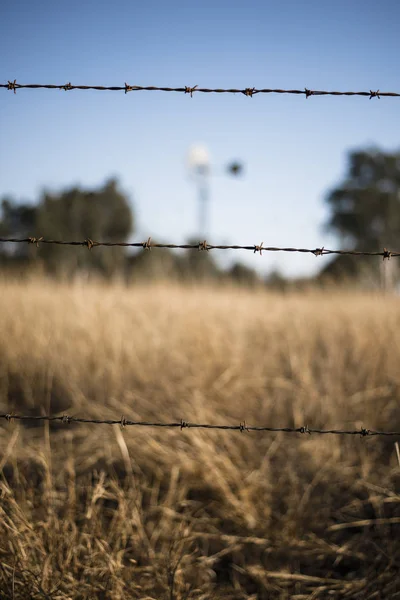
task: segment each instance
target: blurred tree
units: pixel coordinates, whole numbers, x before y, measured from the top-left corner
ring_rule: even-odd
[[[262,281],[255,270],[239,262],[235,262],[229,270],[228,275],[234,282],[247,287],[254,287],[261,284],[261,280]]]
[[[180,280],[183,267],[184,259],[181,254],[173,252],[168,249],[143,249],[136,253],[129,255],[126,262],[126,272],[128,281],[134,281],[141,280],[146,281],[153,280]],[[152,243],[156,243],[157,240],[152,239]]]
[[[15,235],[15,237],[27,237],[35,226],[36,212],[36,206],[25,204],[18,204],[11,198],[6,197],[2,199],[1,209],[0,234],[8,237],[11,235]]]
[[[197,239],[191,239],[186,243],[194,245],[199,245],[199,250],[193,249],[188,249],[184,254],[181,266],[182,271],[181,274],[183,278],[190,280],[202,281],[213,280],[220,278],[222,274],[209,251],[200,249],[201,242]]]
[[[345,180],[328,194],[327,201],[331,209],[331,216],[328,222],[328,227],[341,235],[343,241],[360,250],[381,249],[385,246],[389,247],[397,243],[400,232],[400,153],[388,154],[374,150],[354,152],[350,154],[348,173]]]
[[[66,190],[58,194],[45,193],[37,205],[19,205],[5,199],[2,204],[2,218],[0,224],[0,229],[6,236],[25,237],[32,236],[56,239],[83,241],[88,238],[97,241],[126,241],[133,230],[133,217],[130,205],[124,194],[119,191],[116,180],[110,179],[100,190],[84,191],[77,187]],[[34,248],[34,254],[40,258],[49,273],[70,275],[76,271],[93,269],[107,276],[122,268],[125,258],[124,247],[98,248],[85,252],[83,248],[75,248],[52,245],[39,244],[39,249]],[[33,248],[25,248],[25,253]]]
[[[290,283],[278,270],[274,269],[268,275],[265,280],[265,282],[268,288],[275,291],[284,291],[290,287]]]
[[[397,250],[399,245],[400,231],[400,153],[385,153],[373,149],[369,150],[350,152],[347,176],[341,184],[329,192],[326,200],[332,212],[327,223],[327,228],[339,234],[343,244],[356,250],[373,251],[382,251],[384,247],[393,250]],[[341,260],[342,266],[340,270],[357,272],[357,266],[353,257],[348,260]],[[378,261],[370,261],[371,268],[377,270]]]
[[[35,228],[37,210],[35,206],[27,204],[18,204],[12,198],[6,197],[1,201],[0,224],[0,235],[9,238],[13,237],[20,238],[27,238]],[[32,266],[31,263],[37,259],[36,248],[30,246],[19,244],[1,244],[0,249],[0,264],[2,269],[7,269],[21,272],[21,269],[26,269]]]
[[[204,281],[220,279],[224,278],[225,273],[219,269],[210,252],[200,249],[201,242],[197,239],[191,239],[186,242],[193,245],[199,246],[199,250],[195,249],[188,249],[183,253],[181,249],[176,253],[166,249],[161,250],[155,249],[150,251],[145,249],[136,254],[129,257],[128,264],[128,274],[134,278],[137,277],[149,279],[162,279],[164,278],[187,281]]]

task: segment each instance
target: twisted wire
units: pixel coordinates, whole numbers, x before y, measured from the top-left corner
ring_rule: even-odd
[[[400,93],[394,92],[381,92],[380,90],[358,91],[343,91],[313,90],[308,88],[300,89],[260,88],[251,87],[241,88],[202,88],[197,85],[193,86],[170,87],[164,86],[148,86],[130,85],[126,83],[122,86],[86,85],[73,85],[69,82],[62,84],[20,84],[15,80],[10,80],[5,84],[0,84],[0,88],[11,91],[15,94],[17,90],[24,89],[34,89],[59,90],[70,91],[75,90],[116,91],[122,91],[126,94],[131,92],[148,91],[174,92],[188,94],[192,97],[194,93],[241,94],[251,98],[255,95],[260,94],[285,94],[303,96],[307,99],[313,96],[344,96],[346,97],[355,96],[380,99],[382,97],[400,97]]]
[[[285,247],[264,246],[262,241],[261,244],[241,245],[217,245],[211,244],[204,240],[197,243],[175,244],[177,243],[155,243],[149,238],[143,242],[105,242],[97,241],[87,238],[85,240],[73,241],[46,239],[42,237],[29,237],[27,238],[0,238],[0,243],[25,244],[23,243],[33,244],[38,247],[40,244],[87,247],[90,250],[96,247],[134,247],[149,250],[153,248],[170,249],[191,249],[200,251],[221,250],[245,250],[262,255],[262,252],[280,252],[303,253],[309,253],[315,256],[332,255],[373,256],[379,256],[385,259],[400,256],[400,252],[396,251],[391,251],[385,248],[381,251],[339,250],[334,250],[323,247],[313,249],[309,248]]]
[[[359,436],[363,437],[382,436],[400,436],[400,431],[380,431],[368,429],[363,427],[356,430],[327,429],[311,428],[307,425],[299,427],[288,427],[258,426],[249,425],[244,421],[234,425],[230,424],[214,424],[190,422],[182,419],[178,421],[164,422],[142,421],[137,421],[126,419],[123,415],[118,419],[99,419],[69,416],[65,414],[57,416],[45,415],[36,416],[28,415],[21,415],[9,413],[0,414],[0,418],[10,422],[13,420],[25,421],[48,422],[57,422],[68,425],[73,423],[82,424],[103,425],[120,425],[122,428],[131,426],[138,427],[147,427],[175,429],[193,429],[224,430],[244,432],[278,432],[291,434],[298,433],[302,434],[341,435]]]

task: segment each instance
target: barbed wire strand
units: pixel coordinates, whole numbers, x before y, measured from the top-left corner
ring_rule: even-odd
[[[262,244],[242,245],[217,245],[209,244],[206,240],[191,244],[158,243],[152,242],[151,237],[143,242],[98,242],[88,238],[82,241],[70,241],[46,239],[42,237],[30,237],[26,238],[0,238],[0,243],[23,243],[33,244],[38,247],[41,244],[49,244],[69,246],[77,246],[86,247],[90,250],[95,247],[134,247],[149,250],[153,248],[170,249],[191,249],[200,251],[219,250],[247,250],[262,255],[262,252],[280,252],[309,253],[316,256],[329,255],[376,256],[380,256],[384,259],[388,259],[400,256],[400,252],[394,252],[385,248],[381,251],[334,250],[328,249],[324,247],[312,249],[291,247],[267,247]]]
[[[307,425],[296,428],[290,427],[248,426],[244,420],[239,425],[217,424],[208,424],[191,422],[183,420],[171,422],[134,421],[126,419],[123,415],[120,419],[98,419],[74,417],[66,415],[55,416],[45,415],[36,416],[7,413],[8,414],[0,414],[0,418],[10,422],[13,420],[28,421],[38,421],[59,422],[63,424],[80,423],[99,425],[101,424],[126,426],[186,429],[203,429],[226,430],[245,432],[257,431],[260,432],[278,432],[289,433],[314,434],[353,435],[360,435],[361,437],[374,436],[400,436],[400,431],[381,431],[371,430],[363,427],[357,430],[323,429],[317,429],[311,428]]]
[[[5,84],[0,84],[0,88],[15,92],[19,89],[33,89],[62,90],[66,91],[77,90],[116,91],[123,91],[125,94],[129,92],[151,91],[174,92],[188,94],[193,97],[193,93],[242,94],[248,97],[252,97],[257,94],[280,94],[303,95],[307,99],[312,96],[357,96],[366,97],[370,99],[374,98],[389,97],[400,97],[400,93],[394,92],[381,92],[380,90],[358,91],[337,91],[302,89],[257,88],[253,87],[249,87],[241,89],[237,88],[201,88],[197,85],[193,86],[173,87],[146,86],[130,85],[126,83],[122,86],[80,85],[73,85],[69,82],[65,84],[58,85],[54,84],[20,84],[15,80],[10,80]]]

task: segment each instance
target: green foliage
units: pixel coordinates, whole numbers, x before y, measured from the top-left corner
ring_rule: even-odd
[[[328,222],[328,228],[340,234],[345,242],[360,250],[381,250],[385,247],[397,246],[400,233],[400,153],[388,154],[378,151],[370,150],[350,153],[347,178],[327,195],[327,201],[331,210],[331,216]]]
[[[111,179],[99,190],[85,191],[77,187],[71,188],[57,194],[44,193],[37,205],[20,205],[8,200],[3,200],[0,228],[4,235],[12,237],[24,237],[35,236],[50,239],[75,240],[82,241],[88,238],[107,242],[126,241],[133,230],[133,216],[128,200],[118,188],[116,180]],[[78,271],[91,269],[108,276],[123,267],[125,256],[124,247],[100,248],[84,252],[78,248],[73,250],[69,247],[39,244],[39,248],[20,247],[19,252],[24,252],[42,262],[47,272],[59,275],[70,275]]]
[[[386,153],[372,149],[352,152],[349,157],[348,172],[343,182],[330,191],[326,199],[331,211],[327,225],[328,229],[340,235],[343,245],[361,251],[381,251],[385,248],[398,251],[400,234],[400,153]],[[364,261],[356,257],[338,257],[323,270],[323,274],[340,280],[346,277],[378,281],[379,261]],[[392,269],[398,268],[396,264]]]

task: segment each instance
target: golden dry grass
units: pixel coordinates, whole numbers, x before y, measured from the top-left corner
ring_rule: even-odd
[[[393,439],[198,430],[165,430],[98,425],[28,425],[0,422],[0,598],[105,599],[266,598],[400,598],[400,471]],[[46,412],[95,417],[166,421],[177,420],[256,425],[388,429],[400,429],[400,304],[398,298],[355,294],[314,293],[283,296],[231,288],[183,287],[164,285],[130,287],[89,284],[64,285],[39,280],[28,282],[2,282],[0,298],[0,412],[35,414]]]

